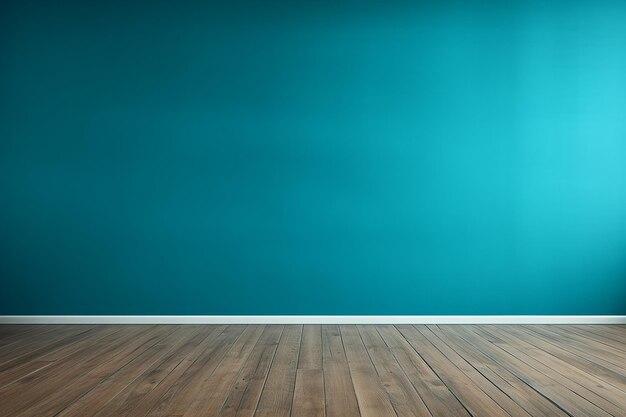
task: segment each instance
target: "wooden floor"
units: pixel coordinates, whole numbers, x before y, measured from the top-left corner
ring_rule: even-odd
[[[52,326],[0,325],[0,416],[194,416],[271,417],[512,416],[626,416],[626,326],[608,325],[580,326],[390,326],[282,325],[149,326]]]

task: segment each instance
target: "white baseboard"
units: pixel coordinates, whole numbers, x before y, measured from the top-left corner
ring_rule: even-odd
[[[626,324],[626,316],[622,315],[481,315],[387,315],[369,316],[359,315],[182,315],[34,315],[0,316],[0,324]]]

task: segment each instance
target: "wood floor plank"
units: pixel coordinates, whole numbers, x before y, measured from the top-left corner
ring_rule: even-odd
[[[296,380],[294,397],[291,414],[291,417],[325,417],[324,387],[323,369],[298,369],[296,375]]]
[[[409,325],[396,326],[411,345],[424,359],[440,378],[463,404],[468,411],[473,415],[501,416],[505,417],[510,416],[500,405],[478,387],[463,371],[458,368],[426,338],[415,328]]]
[[[473,326],[470,330],[488,341],[489,345],[482,345],[486,350],[487,346],[497,350],[495,355],[499,360],[500,364],[513,367],[516,375],[523,379],[528,384],[536,388],[540,392],[547,392],[552,400],[559,403],[562,408],[569,411],[576,416],[608,416],[607,408],[616,411],[616,406],[584,387],[564,377],[539,361],[513,346],[498,335],[491,333],[494,329],[487,326]]]
[[[214,352],[211,348],[215,345],[218,335],[222,334],[227,327],[226,325],[218,325],[214,326],[203,326],[201,337],[203,337],[202,341],[187,355],[184,358],[160,383],[146,394],[124,413],[114,413],[109,415],[117,417],[145,417],[149,412],[155,408],[166,394],[172,392],[179,392],[171,388],[185,380],[185,376],[192,374],[187,372],[199,361],[203,362],[203,356],[208,352]]]
[[[437,375],[433,370],[413,348],[394,326],[390,325],[377,326],[377,329],[390,349],[392,353],[415,388],[420,394],[427,406],[433,416],[470,417],[469,413],[461,403]]]
[[[198,394],[188,406],[188,408],[184,415],[185,417],[196,416],[214,417],[218,415],[244,363],[253,350],[261,335],[265,326],[251,325],[245,329],[242,335],[226,354],[223,360],[215,370],[211,376],[203,381]]]
[[[360,415],[357,399],[352,381],[345,351],[338,325],[322,325],[322,361],[325,391],[325,409],[327,417],[359,417]]]
[[[602,409],[610,413],[617,409],[626,410],[626,393],[608,384],[588,373],[572,366],[568,363],[536,347],[524,340],[523,336],[519,337],[514,334],[514,329],[502,328],[502,327],[495,330],[499,336],[508,344],[523,352],[528,357],[532,359],[534,364],[540,364],[546,372],[554,373],[556,375],[560,375],[596,394],[606,402],[610,402],[613,406]]]
[[[452,363],[472,380],[473,384],[479,388],[491,398],[512,417],[530,417],[530,414],[497,387],[453,349],[445,343],[425,325],[416,325],[415,328],[439,350]]]
[[[117,396],[130,385],[141,375],[150,369],[174,349],[183,348],[185,344],[195,337],[194,329],[179,327],[158,342],[148,347],[112,375],[103,380],[81,397],[56,415],[60,417],[79,417],[87,415],[96,416],[102,408],[111,401],[124,401]]]
[[[31,325],[9,324],[2,324],[0,327],[0,346],[4,345],[6,339],[11,338],[15,336],[23,338],[27,333],[36,330],[39,326],[39,332],[41,332],[41,328],[40,325]]]
[[[64,361],[60,361],[35,374],[27,376],[12,384],[0,389],[0,405],[5,401],[9,403],[5,410],[9,415],[15,414],[21,409],[34,406],[40,401],[44,400],[58,391],[66,389],[68,385],[102,363],[115,352],[118,347],[123,345],[131,338],[138,338],[147,334],[151,336],[161,335],[162,329],[133,326],[125,329],[121,332],[117,332],[110,335],[94,344],[85,347],[73,353]]]
[[[156,326],[134,338],[129,337],[118,340],[116,344],[111,344],[106,350],[90,360],[84,362],[85,367],[79,366],[75,371],[74,377],[68,381],[63,373],[55,377],[52,381],[66,380],[65,384],[57,386],[53,391],[46,390],[46,395],[42,397],[44,389],[38,389],[36,393],[30,392],[31,402],[35,395],[42,400],[30,404],[16,415],[37,417],[38,416],[55,415],[71,404],[100,383],[103,379],[108,378],[134,359],[143,354],[145,350],[151,348],[164,338],[176,330],[176,326]],[[49,384],[50,380],[41,382]]]
[[[593,335],[585,336],[584,334],[580,334],[578,329],[573,329],[565,331],[560,326],[541,326],[540,329],[556,334],[563,340],[567,340],[567,343],[579,347],[583,347],[595,356],[603,358],[608,361],[621,368],[626,370],[626,352],[623,348],[614,347],[612,342],[606,340]]]
[[[0,328],[0,415],[15,417],[160,417],[493,417],[626,417],[626,326],[614,325],[414,325],[305,325],[148,325],[116,326],[28,325]]]
[[[19,340],[24,340],[34,335],[38,335],[42,336],[50,331],[54,331],[66,327],[66,325],[62,325],[0,325],[0,343],[0,348]]]
[[[592,355],[586,355],[584,351],[572,347],[566,343],[561,343],[557,340],[547,337],[528,328],[524,327],[508,331],[536,347],[566,362],[570,365],[603,381],[621,390],[626,396],[626,377],[622,371],[614,366],[609,362],[603,360]]]
[[[493,384],[533,416],[544,416],[567,417],[567,413],[512,373],[494,361],[484,352],[463,339],[461,334],[457,331],[460,326],[428,326],[433,333],[452,348],[473,366]]]
[[[505,350],[497,343],[501,341],[482,331],[475,326],[455,326],[454,331],[460,334],[469,345],[479,350],[499,365],[504,368],[551,401],[572,416],[608,416],[609,414],[579,395],[576,391],[576,387],[572,390],[550,377],[537,370],[512,354]]]
[[[309,326],[304,326],[301,343],[296,378],[294,397],[292,407],[291,417],[325,417],[325,400],[323,366],[322,349],[322,332],[321,325],[311,325]]]
[[[296,374],[302,333],[302,325],[289,325],[285,327],[282,335],[269,373],[264,386],[254,417],[289,417],[293,400],[295,389]]]
[[[276,352],[280,338],[284,329],[283,325],[275,325],[271,326],[267,326],[259,341],[248,358],[241,371],[219,414],[220,417],[252,417],[257,407],[258,402]]]
[[[350,325],[341,325],[340,330],[344,345],[350,372],[362,417],[396,417],[397,415],[394,409],[388,394],[379,378],[374,365],[371,360],[364,345],[356,326]]]
[[[299,356],[298,369],[322,369],[322,342],[321,325],[306,325],[303,329],[301,348]]]
[[[583,326],[563,325],[554,327],[569,334],[576,335],[585,339],[590,339],[606,345],[611,346],[625,354],[626,354],[626,347],[624,344],[626,341],[626,334],[622,334],[621,337],[613,335],[612,331],[607,331],[603,334],[597,334],[589,329],[587,329]]]
[[[194,362],[191,366],[149,412],[149,416],[182,416],[190,403],[196,396],[200,390],[204,380],[210,376],[220,363],[230,348],[242,334],[247,326],[243,325],[231,325],[212,338],[212,343],[208,346],[199,359]]]
[[[44,331],[41,335],[35,334],[25,338],[0,347],[0,369],[5,369],[14,362],[24,357],[31,357],[38,353],[47,349],[65,339],[74,335],[82,333],[93,328],[93,326],[88,326],[84,325],[78,326],[56,326],[48,331]]]
[[[582,349],[594,356],[602,359],[613,364],[613,366],[622,369],[626,369],[626,353],[603,343],[578,335],[574,332],[568,331],[561,329],[556,326],[538,326],[537,329],[555,335],[554,337],[560,339],[560,343],[567,343],[568,345]]]
[[[118,393],[107,402],[94,417],[117,417],[131,414],[136,415],[140,415],[145,412],[140,410],[140,406],[143,400],[148,399],[150,395],[157,391],[157,387],[162,388],[168,376],[173,375],[175,370],[207,339],[207,332],[203,331],[203,326],[190,326],[184,325],[185,329],[190,333],[188,338],[179,338],[179,345],[175,345],[162,360],[155,361],[154,365],[145,370],[143,373],[139,374],[135,380],[123,388],[118,390]]]
[[[24,343],[29,338],[40,339],[44,338],[46,333],[54,332],[56,328],[63,328],[63,325],[48,326],[36,325],[0,325],[0,355],[9,350],[13,347],[15,343]]]
[[[613,362],[605,359],[601,354],[578,343],[569,343],[568,340],[553,332],[543,326],[524,326],[524,329],[530,334],[547,342],[552,344],[577,356],[585,359],[595,364],[611,370],[622,376],[626,376],[626,369],[622,366],[618,366]]]
[[[605,339],[610,339],[620,343],[622,347],[622,350],[626,350],[626,324],[622,325],[578,325],[574,327],[584,331],[593,333]]]
[[[36,351],[33,353],[20,356],[14,361],[7,362],[4,366],[0,367],[0,389],[27,376],[32,377],[38,372],[56,363],[60,363],[65,358],[83,349],[87,346],[92,346],[101,339],[113,334],[121,331],[120,326],[98,326],[97,328],[65,338],[56,345],[42,351]]]
[[[395,411],[398,417],[431,417],[431,414],[423,400],[415,389],[374,326],[356,326],[367,351],[377,372],[378,376],[389,396]]]

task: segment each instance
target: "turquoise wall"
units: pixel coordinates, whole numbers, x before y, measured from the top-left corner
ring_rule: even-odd
[[[3,1],[0,10],[0,314],[626,314],[626,3],[622,1],[418,2],[411,1],[261,2],[60,1]]]

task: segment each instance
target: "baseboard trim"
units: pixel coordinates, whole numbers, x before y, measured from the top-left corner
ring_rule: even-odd
[[[489,315],[387,315],[370,316],[360,315],[159,315],[5,315],[0,317],[0,324],[626,324],[626,316],[620,315]]]

